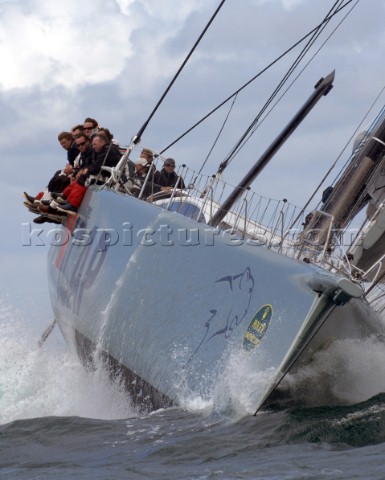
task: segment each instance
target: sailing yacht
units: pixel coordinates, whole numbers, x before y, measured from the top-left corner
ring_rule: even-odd
[[[312,210],[291,205],[286,199],[276,200],[260,197],[250,186],[273,156],[322,98],[329,94],[334,80],[334,71],[319,81],[306,101],[236,186],[223,181],[224,161],[215,176],[205,176],[182,165],[177,166],[187,188],[143,195],[151,179],[150,170],[140,192],[133,193],[127,180],[127,163],[141,143],[144,132],[155,110],[128,146],[117,166],[108,169],[109,179],[103,186],[89,186],[79,211],[63,222],[57,244],[50,248],[48,262],[50,294],[55,318],[66,340],[86,366],[93,367],[99,358],[107,365],[112,375],[122,381],[134,400],[141,408],[150,409],[184,404],[186,398],[213,399],[219,386],[230,376],[234,364],[238,365],[237,389],[227,391],[229,404],[236,401],[241,392],[248,391],[248,409],[254,413],[270,405],[350,403],[363,400],[381,391],[361,391],[353,395],[338,388],[349,371],[352,384],[356,381],[347,361],[334,371],[330,371],[330,357],[345,342],[384,342],[385,324],[381,315],[385,307],[383,241],[385,221],[382,175],[385,143],[385,121],[383,111],[359,141],[342,176],[329,190],[329,196],[321,206]],[[344,249],[340,239],[354,218],[366,208],[367,213],[352,245]],[[156,158],[155,167],[159,167],[165,158],[151,146]]]

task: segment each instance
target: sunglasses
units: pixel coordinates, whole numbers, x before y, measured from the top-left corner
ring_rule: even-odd
[[[85,144],[88,142],[84,141],[80,143],[76,143],[77,148],[78,147],[81,147],[85,145]]]

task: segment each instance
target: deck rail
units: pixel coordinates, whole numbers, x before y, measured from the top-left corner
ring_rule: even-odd
[[[385,314],[385,287],[383,283],[373,284],[357,277],[357,271],[352,264],[348,254],[350,244],[344,245],[341,232],[333,229],[333,217],[320,211],[307,211],[289,202],[287,198],[273,199],[259,195],[248,186],[217,227],[224,229],[229,229],[240,237],[255,240],[261,245],[285,255],[299,260],[318,265],[325,269],[341,274],[355,281],[361,281],[364,291],[369,291],[365,298],[377,312]],[[179,210],[174,208],[176,204],[182,209],[185,203],[195,202],[200,210],[195,219],[202,222],[208,222],[230,194],[237,187],[223,179],[221,175],[208,176],[200,173],[184,164],[177,164],[175,172],[183,178],[186,187],[183,191],[174,189],[169,192],[155,193],[142,200],[158,204],[167,209]],[[323,217],[323,233],[313,236],[312,224],[319,216]],[[156,154],[153,164],[157,170],[161,170],[165,158]],[[142,197],[143,189],[137,196]],[[145,181],[149,181],[150,176]],[[130,193],[121,189],[125,193]]]

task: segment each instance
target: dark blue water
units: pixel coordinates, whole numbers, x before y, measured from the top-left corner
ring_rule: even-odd
[[[2,346],[0,353],[0,478],[11,479],[297,479],[385,479],[385,395],[379,395],[365,402],[345,407],[300,408],[281,411],[262,412],[255,417],[238,412],[221,411],[193,401],[186,407],[158,411],[150,414],[138,414],[118,385],[111,383],[104,371],[86,372],[63,343],[58,332],[53,333],[42,349],[37,347],[38,333],[6,305],[0,303],[0,322]]]
[[[1,478],[28,479],[58,478],[63,479],[139,479],[144,478],[171,479],[310,479],[339,478],[378,479],[385,478],[384,451],[385,417],[385,397],[378,397],[365,404],[347,408],[324,408],[259,414],[256,418],[246,417],[235,422],[176,409],[118,420],[102,420],[77,417],[44,417],[26,420],[19,420],[0,426]]]

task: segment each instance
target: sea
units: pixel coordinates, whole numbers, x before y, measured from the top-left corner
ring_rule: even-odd
[[[347,406],[301,407],[262,411],[255,416],[242,410],[230,410],[189,398],[183,406],[144,413],[135,408],[118,382],[112,381],[102,365],[93,371],[86,371],[63,340],[57,327],[40,347],[42,326],[31,320],[31,314],[17,308],[6,298],[0,298],[1,347],[0,352],[0,479],[56,479],[91,479],[96,480],[143,479],[226,480],[243,479],[293,480],[300,479],[385,479],[385,394],[377,395],[364,402]],[[373,369],[385,369],[385,355],[379,351]]]

